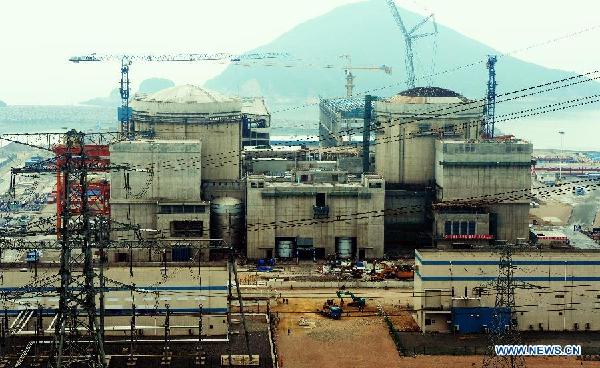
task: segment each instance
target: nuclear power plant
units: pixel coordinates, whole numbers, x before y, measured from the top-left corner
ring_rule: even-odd
[[[307,20],[271,45],[304,42],[295,49],[317,50],[312,57],[262,46],[246,53],[108,54],[94,53],[68,58],[79,65],[118,61],[121,78],[109,98],[85,101],[99,106],[15,107],[0,120],[23,119],[23,132],[0,134],[0,368],[235,367],[483,367],[593,366],[600,355],[598,275],[600,237],[599,152],[564,150],[566,128],[555,131],[562,147],[538,149],[539,141],[505,122],[554,113],[600,101],[597,94],[534,107],[550,93],[596,81],[598,72],[563,73],[563,78],[496,91],[496,62],[504,80],[554,74],[514,58],[512,54],[591,32],[596,26],[497,57],[477,42],[478,60],[434,72],[439,29],[434,14],[402,16],[393,0],[366,0],[326,14],[322,23]],[[178,79],[152,78],[133,85],[139,63],[176,63],[180,77],[186,64],[199,63],[225,64],[221,76],[196,86],[209,72]],[[61,129],[39,133],[34,126],[47,109],[69,115]],[[398,78],[386,81],[393,69],[378,58],[394,54],[401,47],[403,70]],[[79,123],[86,113],[98,118],[109,104],[118,119],[91,127]],[[230,30],[238,37],[266,25],[256,17]],[[443,59],[445,63],[464,56],[461,44]],[[399,44],[382,41],[390,28],[398,33]],[[419,55],[424,47],[432,47],[430,66]],[[384,11],[389,24],[382,23],[371,10]],[[351,10],[359,9],[357,21],[347,22]],[[189,12],[198,18],[213,17],[212,13]],[[338,48],[352,47],[356,55],[339,52]],[[30,108],[38,115],[17,119]],[[368,42],[382,42],[374,49],[362,48]],[[325,34],[319,24],[341,32]],[[468,72],[457,79],[448,75],[457,71]],[[133,39],[142,32],[125,32]]]

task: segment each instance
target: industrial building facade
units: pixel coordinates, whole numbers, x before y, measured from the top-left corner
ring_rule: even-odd
[[[552,331],[600,331],[600,317],[596,310],[600,304],[600,278],[597,273],[600,266],[600,252],[593,250],[539,250],[532,248],[514,254],[512,258],[514,270],[515,296],[515,310],[510,314],[502,310],[494,310],[496,297],[494,283],[499,273],[499,254],[484,250],[415,250],[414,307],[418,324],[423,332],[472,332],[483,333],[490,329],[493,314],[507,316],[506,323],[514,322],[519,330]]]
[[[509,137],[490,139],[482,137],[482,106],[480,102],[469,100],[455,92],[437,87],[419,87],[402,92],[390,98],[376,101],[374,109],[375,119],[375,169],[386,181],[386,206],[385,233],[386,251],[390,254],[407,246],[469,247],[487,245],[493,240],[505,240],[513,242],[528,237],[528,222],[532,144]]]
[[[383,219],[385,182],[379,175],[363,175],[360,180],[351,181],[344,172],[334,171],[297,171],[294,178],[280,180],[270,179],[262,175],[250,175],[247,180],[247,204],[246,211],[247,233],[247,258],[302,258],[313,259],[336,255],[340,258],[358,258],[363,259],[383,256]]]
[[[319,141],[321,147],[330,147],[343,145],[362,141],[362,136],[364,120],[364,98],[339,98],[337,99],[321,99],[319,106],[320,110],[319,123]]]
[[[512,139],[501,141],[488,140],[470,141],[444,140],[435,141],[435,169],[436,199],[433,208],[434,223],[433,228],[433,238],[436,246],[451,246],[456,243],[476,245],[494,240],[505,240],[512,242],[528,238],[529,229],[528,217],[530,202],[532,144],[523,141]]]
[[[166,89],[153,94],[136,96],[132,104],[133,111],[132,120],[138,136],[137,140],[116,143],[111,146],[111,163],[128,165],[134,169],[126,173],[111,172],[111,201],[113,222],[124,224],[136,224],[142,229],[141,234],[135,234],[131,231],[119,231],[112,235],[115,240],[130,241],[139,236],[172,245],[165,248],[167,259],[173,261],[187,261],[203,256],[192,251],[200,246],[207,246],[205,240],[211,238],[222,238],[228,243],[239,249],[243,248],[243,203],[245,195],[245,188],[241,180],[242,104],[240,100],[189,85],[184,85]],[[156,261],[165,256],[142,251],[129,252],[121,250],[114,254],[114,261]],[[257,118],[265,119],[261,111],[253,111]]]

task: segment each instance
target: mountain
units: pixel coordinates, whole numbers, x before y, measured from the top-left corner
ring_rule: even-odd
[[[302,23],[268,44],[247,52],[288,52],[292,59],[298,59],[315,64],[338,64],[342,66],[345,62],[339,55],[350,54],[354,66],[383,65],[391,66],[393,73],[389,75],[379,71],[355,70],[355,91],[373,90],[372,95],[389,96],[406,89],[405,56],[403,38],[383,0],[370,0],[339,7],[324,15]],[[261,66],[258,60],[255,65],[250,67],[230,65],[218,76],[206,82],[206,87],[225,93],[247,95],[264,95],[272,110],[316,102],[317,96],[332,97],[345,95],[345,77],[343,69],[327,69],[315,67],[296,67],[290,68]],[[417,77],[437,73],[431,80],[424,78],[417,80],[417,85],[432,85],[451,89],[471,98],[483,98],[487,80],[486,58],[490,54],[500,54],[497,50],[442,25],[438,25],[437,42],[432,37],[416,39],[414,50]],[[499,58],[496,66],[498,87],[497,94],[575,75],[571,72],[551,69],[508,56]],[[592,94],[597,93],[599,85],[595,81],[553,91],[528,100],[537,102]],[[409,29],[418,22],[422,17],[403,9],[398,9]],[[293,110],[290,114],[316,119],[314,103],[312,109]],[[291,64],[286,59],[269,61],[276,63]],[[506,112],[506,106],[499,106],[497,111]]]
[[[149,78],[151,79],[146,79],[142,81],[139,88],[138,93],[152,93],[157,92],[163,89],[169,88],[175,86],[174,82],[168,79],[162,78]]]
[[[137,93],[153,93],[163,89],[171,87],[175,85],[174,82],[168,79],[160,78],[150,78],[142,81],[138,90]],[[99,97],[88,100],[80,103],[86,105],[108,107],[115,107],[121,104],[121,100],[119,90],[118,88],[112,90],[108,97]]]
[[[6,107],[7,105],[4,101],[0,100],[0,107]]]
[[[114,107],[119,106],[121,102],[119,90],[118,88],[114,88],[110,93],[108,97],[98,97],[94,98],[81,102],[82,105],[98,106],[103,107]]]

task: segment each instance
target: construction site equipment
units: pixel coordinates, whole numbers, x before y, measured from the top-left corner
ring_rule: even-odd
[[[394,265],[388,262],[382,262],[379,264],[384,267],[378,272],[373,271],[370,280],[373,281],[384,281],[385,279],[389,279],[406,280],[414,278],[414,273],[413,266],[409,264]]]
[[[346,54],[339,57],[345,58],[347,62],[346,66],[344,67],[344,71],[346,75],[346,93],[348,98],[353,97],[354,81],[354,75],[352,74],[352,70],[358,70],[379,71],[383,71],[387,74],[392,74],[392,68],[388,66],[384,65],[378,66],[352,66],[351,55]]]
[[[317,310],[320,314],[329,318],[337,320],[341,318],[343,311],[341,307],[335,304],[334,300],[332,299],[328,299],[323,305],[321,309]]]
[[[405,63],[407,76],[407,83],[409,88],[411,89],[415,87],[415,78],[413,43],[416,39],[430,36],[434,36],[438,34],[437,26],[433,13],[424,18],[409,30],[408,31],[401,17],[395,4],[394,0],[386,0],[386,2],[394,19],[404,38],[406,55]],[[430,19],[433,26],[433,32],[417,33],[420,28],[426,24]]]
[[[485,133],[487,138],[494,138],[495,130],[495,115],[496,93],[496,85],[497,87],[496,78],[495,66],[497,59],[497,55],[488,55],[488,59],[486,65],[488,72],[487,92],[485,102],[484,109],[485,129]]]
[[[343,296],[346,295],[351,297],[352,301],[346,304],[349,306],[358,308],[360,312],[361,311],[365,308],[366,304],[366,299],[361,297],[358,297],[353,293],[349,291],[345,290],[338,290],[336,293],[338,297],[339,299],[340,297],[340,304],[343,305]]]
[[[260,272],[272,272],[275,265],[275,260],[271,258],[272,259],[259,259],[257,262],[257,271]]]
[[[404,264],[406,265],[401,265],[396,267],[396,269],[395,273],[396,279],[401,280],[412,279],[414,276],[414,271],[412,266],[410,265]]]
[[[352,70],[382,71],[388,74],[392,74],[392,68],[384,64],[380,65],[352,66],[351,55],[346,54],[339,57],[346,59],[346,65],[342,66],[331,64],[321,64],[313,63],[298,59],[293,62],[287,63],[272,63],[270,62],[262,64],[243,62],[237,62],[231,65],[242,66],[259,66],[282,67],[286,68],[299,67],[313,68],[336,69],[343,69],[346,76],[346,94],[348,98],[352,97],[355,84],[354,83],[354,75],[352,74]]]

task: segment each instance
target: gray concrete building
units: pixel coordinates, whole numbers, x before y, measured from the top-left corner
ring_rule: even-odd
[[[111,172],[111,217],[113,221],[123,224],[134,224],[153,231],[142,234],[147,237],[159,237],[164,240],[178,242],[184,239],[189,240],[209,238],[210,203],[202,200],[200,188],[201,176],[201,166],[199,160],[193,157],[200,157],[202,144],[196,140],[139,140],[119,142],[110,146],[111,162],[117,165],[128,165],[134,169],[127,172]],[[127,261],[132,256],[139,261],[152,261],[152,254],[142,251],[132,255],[125,251],[114,252],[114,261]],[[116,240],[135,240],[133,231],[122,231],[114,234]],[[186,256],[182,254],[181,259],[174,255],[168,259],[184,261]]]
[[[417,185],[425,186],[431,184],[434,179],[435,157],[435,140],[440,137],[451,137],[461,139],[478,139],[480,135],[480,124],[482,116],[482,105],[478,102],[471,101],[453,91],[435,87],[420,87],[405,91],[386,99],[374,102],[375,135],[375,159],[376,171],[383,176],[389,186],[394,184]]]
[[[434,220],[433,229],[434,242],[439,246],[488,244],[490,240],[506,240],[510,242],[528,238],[528,217],[530,202],[532,145],[526,141],[512,139],[500,141],[492,140],[454,140],[444,139],[435,141],[435,171],[436,195],[433,211]]]
[[[265,104],[264,98],[258,97],[247,97],[242,99],[242,105],[241,112],[243,116],[242,139],[242,146],[269,146],[270,142],[270,130],[271,116]]]
[[[241,179],[242,109],[242,103],[239,99],[222,95],[193,85],[183,85],[162,90],[153,94],[135,96],[131,103],[133,111],[132,120],[136,131],[142,135],[147,133],[152,134],[154,138],[165,140],[185,140],[189,139],[202,141],[202,160],[198,159],[202,165],[202,181],[233,181]]]
[[[454,91],[435,87],[419,87],[405,91],[386,99],[380,99],[374,103],[372,133],[375,133],[374,147],[375,159],[375,171],[386,179],[386,195],[385,244],[387,254],[401,253],[406,249],[432,243],[431,235],[432,217],[428,210],[433,200],[435,175],[435,141],[441,137],[475,138],[479,136],[479,125],[482,115],[481,104],[469,100]]]
[[[600,313],[598,315],[600,279],[597,275],[600,265],[600,253],[596,250],[538,250],[534,248],[513,254],[514,282],[522,286],[515,289],[515,308],[507,319],[513,321],[520,331],[600,331]],[[499,273],[499,255],[488,250],[415,250],[414,306],[417,322],[423,332],[484,332],[490,328],[490,321],[484,317],[495,307],[496,292],[493,284]]]
[[[297,171],[292,177],[277,179],[259,175],[252,175],[247,178],[247,205],[246,210],[247,232],[247,256],[252,259],[277,257],[278,258],[323,258],[329,255],[336,255],[341,258],[356,258],[365,259],[383,256],[383,213],[385,182],[379,175],[363,175],[361,179],[349,179],[345,172],[333,171]]]

